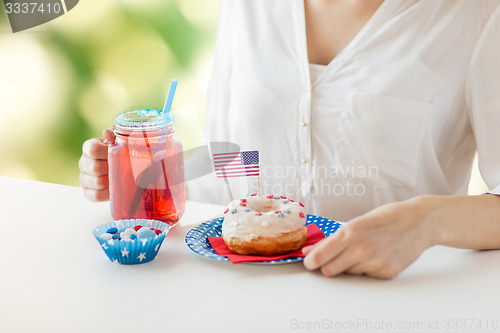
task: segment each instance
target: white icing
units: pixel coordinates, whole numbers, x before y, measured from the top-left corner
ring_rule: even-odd
[[[279,235],[297,230],[304,226],[306,221],[304,208],[297,202],[291,202],[286,199],[267,198],[266,196],[251,196],[246,198],[245,206],[240,205],[241,200],[232,201],[227,207],[228,211],[224,216],[224,221],[222,225],[222,233],[226,238],[230,239],[235,237],[246,240],[251,240],[260,237],[274,237]],[[278,210],[285,216],[281,217],[276,212]],[[258,212],[262,212],[260,216],[255,215]],[[245,213],[245,208],[251,209]],[[289,213],[284,213],[284,210],[289,210]],[[299,217],[301,212],[304,217]]]

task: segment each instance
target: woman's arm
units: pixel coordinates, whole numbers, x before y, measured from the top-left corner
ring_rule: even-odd
[[[478,249],[500,249],[500,196],[486,194],[478,196],[421,196],[407,201],[384,205],[351,221],[333,235],[312,246],[303,249],[305,256],[304,263],[305,267],[310,270],[320,269],[325,276],[334,276],[342,273],[351,274],[364,274],[379,278],[393,278],[420,256],[424,250],[434,245],[442,245],[461,248]]]

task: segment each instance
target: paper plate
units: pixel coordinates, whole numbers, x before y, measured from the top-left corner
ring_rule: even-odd
[[[223,256],[218,255],[212,247],[207,237],[217,237],[222,235],[222,224],[224,217],[220,217],[202,223],[190,230],[185,237],[185,241],[188,247],[197,254],[220,261],[229,261],[229,259]],[[341,225],[340,223],[329,219],[313,215],[307,215],[307,220],[305,225],[316,224],[326,237],[334,233]],[[281,264],[302,261],[304,257],[294,257],[285,259],[266,261],[255,262],[253,263],[266,264]]]

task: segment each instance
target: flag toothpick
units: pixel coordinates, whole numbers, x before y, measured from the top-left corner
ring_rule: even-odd
[[[259,151],[242,151],[240,152],[218,153],[213,153],[214,168],[215,168],[217,178],[224,178],[231,201],[233,201],[233,197],[229,185],[228,177],[240,177],[257,176],[258,182],[258,192],[260,196],[260,179],[259,156]]]

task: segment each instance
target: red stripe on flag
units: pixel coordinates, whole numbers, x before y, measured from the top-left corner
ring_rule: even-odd
[[[224,177],[224,175],[217,175],[217,178],[227,178],[234,177],[251,176],[259,176],[259,173],[250,173],[246,174],[242,174],[232,175],[227,175],[227,173]]]
[[[259,166],[240,166],[238,167],[228,167],[220,168],[216,170],[217,172],[225,170],[225,171],[244,170],[253,170],[251,171],[258,170],[259,168]]]

